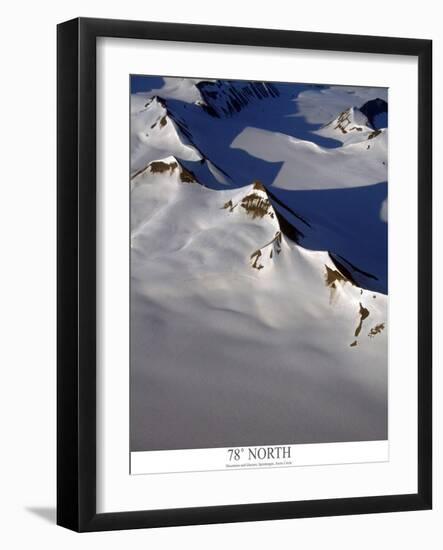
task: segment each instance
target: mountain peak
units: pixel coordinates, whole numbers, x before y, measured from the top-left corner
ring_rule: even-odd
[[[343,134],[347,134],[351,132],[361,132],[368,128],[367,126],[368,120],[358,108],[350,107],[343,111],[333,120],[323,127],[330,127],[337,130]]]
[[[366,140],[369,135],[373,134],[374,130],[365,114],[358,107],[351,107],[341,112],[331,121],[326,124],[314,133],[321,136],[334,139],[341,142],[345,145]]]
[[[147,108],[152,105],[158,104],[164,108],[166,108],[166,100],[161,97],[157,95],[153,95],[145,104],[144,107]]]
[[[149,162],[145,167],[134,174],[131,179],[135,183],[140,176],[145,176],[150,174],[155,175],[162,175],[169,176],[176,175],[181,183],[199,183],[192,171],[189,170],[179,162],[177,158],[171,155],[162,159]]]
[[[267,216],[272,219],[275,219],[275,212],[265,187],[260,181],[256,180],[251,184],[238,190],[231,199],[224,204],[223,208],[233,212],[238,208],[241,210],[254,220],[264,218]]]
[[[131,121],[131,167],[136,172],[144,168],[150,161],[165,157],[170,154],[185,161],[198,161],[202,159],[202,155],[193,143],[185,124],[171,112],[166,101],[158,96],[154,96],[151,101],[146,102],[142,111],[133,113]]]

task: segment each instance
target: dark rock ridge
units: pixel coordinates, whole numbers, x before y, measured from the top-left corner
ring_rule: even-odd
[[[233,116],[254,101],[278,97],[280,93],[276,86],[271,83],[260,82],[224,81],[209,82],[205,81],[196,84],[204,101],[202,108],[212,116],[219,118]]]

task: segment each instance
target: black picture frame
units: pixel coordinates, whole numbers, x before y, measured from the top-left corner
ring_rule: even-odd
[[[57,218],[57,286],[57,425],[57,524],[78,532],[264,520],[431,509],[432,502],[432,181],[432,44],[430,40],[334,34],[150,22],[79,18],[59,24],[57,35],[58,60],[57,97],[57,179],[58,183]],[[287,48],[416,56],[418,60],[418,309],[418,490],[416,494],[203,507],[97,514],[96,508],[96,251],[96,42],[97,37],[109,37]]]

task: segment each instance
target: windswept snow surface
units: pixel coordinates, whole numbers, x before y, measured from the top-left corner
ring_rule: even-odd
[[[374,127],[374,119],[381,120],[387,91],[380,89],[330,87],[292,84],[166,79],[163,86],[147,77],[145,90],[131,97],[131,451],[279,444],[377,440],[387,439],[387,202],[387,129]],[[364,113],[359,108],[378,98],[384,101],[370,103]]]
[[[247,127],[234,141],[230,147],[242,149],[254,156],[270,162],[282,162],[283,164],[273,183],[275,187],[282,189],[299,190],[337,189],[349,187],[358,187],[376,184],[384,180],[386,176],[387,150],[387,130],[382,131],[370,141],[367,137],[361,141],[352,142],[341,147],[332,149],[319,146],[310,141],[301,140],[287,135],[260,129]]]

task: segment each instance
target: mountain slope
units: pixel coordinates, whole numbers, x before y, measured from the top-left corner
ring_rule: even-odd
[[[165,102],[160,98],[155,96],[141,106],[133,105],[131,120],[131,168],[132,174],[142,168],[150,161],[172,154],[184,160],[195,161],[201,160],[201,156],[195,147],[186,141],[177,124],[170,115],[167,110]]]
[[[327,251],[309,251],[287,238],[265,187],[257,181],[240,188],[215,191],[205,187],[172,155],[150,163],[131,180],[131,448],[135,450],[184,448],[291,442],[297,443],[386,439],[386,400],[387,384],[386,361],[386,296],[359,288]]]
[[[207,187],[220,190],[245,186],[258,179],[269,191],[274,208],[289,222],[300,245],[313,250],[327,250],[337,258],[344,258],[354,277],[364,288],[387,293],[387,201],[387,129],[379,126],[380,118],[387,112],[386,89],[295,84],[167,78],[160,87],[156,78],[154,89],[132,95],[132,174],[143,169],[151,161],[173,155]],[[155,95],[164,108],[167,123],[166,127],[151,129],[147,121],[150,102],[154,103]],[[308,221],[310,225],[300,222],[300,218]],[[160,114],[151,119],[153,124]]]
[[[378,131],[373,128],[364,114],[358,109],[351,107],[343,111],[333,120],[325,125],[315,132],[316,134],[335,139],[345,144],[360,142],[376,137]]]

